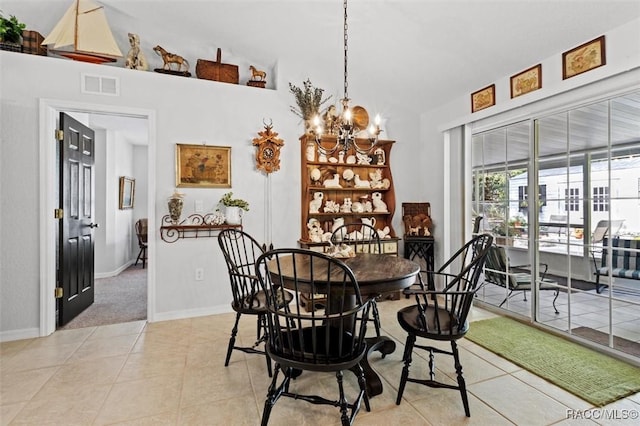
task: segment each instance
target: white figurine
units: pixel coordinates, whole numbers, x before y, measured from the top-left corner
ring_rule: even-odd
[[[140,43],[139,36],[133,33],[128,33],[128,36],[130,45],[130,49],[127,55],[127,58],[125,62],[125,68],[132,69],[141,70],[145,71],[148,70],[148,63],[144,53],[143,52],[140,47]]]
[[[323,182],[323,186],[327,188],[342,188],[342,187],[339,182],[339,174],[335,173],[333,178],[332,179],[328,179]]]
[[[348,198],[348,197],[344,199],[343,204],[340,209],[341,212],[346,213],[351,213],[352,206],[352,202],[351,198]]]
[[[377,232],[379,236],[380,239],[387,239],[391,238],[390,234],[390,230],[389,226],[386,226],[382,229],[378,229]]]
[[[313,242],[320,242],[329,241],[331,234],[330,232],[323,232],[322,227],[318,219],[312,218],[308,220],[307,226],[309,230],[309,239]]]
[[[326,200],[325,205],[323,209],[325,213],[338,213],[340,210],[340,205],[337,203],[331,200]]]
[[[319,169],[317,168],[313,168],[310,173],[310,178],[313,182],[317,182],[319,181],[321,177],[321,173]]]
[[[373,207],[374,207],[373,212],[388,212],[387,205],[382,199],[382,194],[379,192],[375,192],[370,195],[372,195],[372,199]]]
[[[332,229],[332,233],[336,231],[340,226],[344,225],[344,218],[335,218],[333,222]],[[339,241],[343,239],[345,235],[344,232],[347,232],[343,229],[341,232],[336,235],[336,239]]]
[[[366,154],[362,154],[358,153],[356,154],[357,160],[357,164],[362,165],[370,165],[371,161],[371,158]]]
[[[315,192],[313,195],[313,200],[310,201],[309,212],[310,213],[319,213],[323,198],[324,194],[321,192]]]
[[[386,160],[384,150],[381,148],[377,148],[374,152],[374,154],[377,158],[377,165],[384,165]]]
[[[364,206],[361,202],[355,201],[357,202],[353,202],[351,207],[351,211],[355,213],[363,213],[364,211]]]
[[[357,174],[356,173],[354,177],[355,187],[358,188],[371,188],[371,185],[369,181],[367,180],[361,180],[359,175]]]

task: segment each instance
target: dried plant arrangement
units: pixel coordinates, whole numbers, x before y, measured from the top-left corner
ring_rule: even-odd
[[[290,92],[294,95],[297,107],[291,106],[290,109],[293,113],[300,117],[307,122],[320,113],[321,106],[327,102],[332,97],[330,96],[323,99],[324,89],[314,87],[309,79],[303,82],[303,87],[301,88],[291,83],[289,83]]]

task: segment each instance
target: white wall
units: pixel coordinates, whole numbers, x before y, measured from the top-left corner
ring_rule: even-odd
[[[274,129],[285,142],[281,157],[281,170],[271,175],[273,245],[278,246],[297,246],[300,226],[299,137],[303,128],[288,108],[293,102],[285,80],[277,85],[287,90],[278,91],[101,66],[39,56],[0,52],[1,118],[3,141],[20,141],[20,144],[2,142],[1,181],[3,196],[17,201],[13,204],[1,203],[2,223],[0,245],[2,252],[0,338],[31,335],[41,322],[39,310],[41,281],[39,250],[41,232],[39,228],[39,161],[38,100],[49,99],[117,107],[137,108],[154,111],[156,120],[155,173],[153,177],[156,189],[148,201],[155,212],[157,227],[167,211],[166,199],[175,189],[175,143],[189,143],[232,146],[232,190],[235,196],[247,199],[252,208],[244,219],[245,229],[262,241],[265,234],[265,175],[255,169],[255,149],[250,142],[263,127],[263,120],[273,121]],[[172,244],[161,241],[158,229],[150,230],[149,238],[154,240],[156,249],[149,266],[156,278],[155,298],[150,303],[156,307],[155,320],[228,311],[231,297],[225,267],[215,238],[181,240]],[[392,167],[399,172],[394,178],[398,202],[422,200],[415,185],[418,162],[413,149],[418,142],[418,116],[391,108],[387,114],[398,119],[388,122],[385,137],[399,139],[391,158]],[[82,72],[120,78],[120,95],[115,97],[80,93]],[[183,215],[194,213],[194,200],[202,200],[207,211],[214,211],[220,197],[230,189],[205,189],[179,188],[186,195]],[[121,170],[117,164],[106,164],[106,173],[133,174],[131,163]],[[110,230],[121,224],[116,213],[116,219],[105,217],[104,234],[114,237]],[[194,281],[195,268],[204,268],[204,281]],[[117,210],[117,195],[106,197],[106,212],[113,203]],[[118,194],[114,183],[106,183],[105,192]],[[397,232],[402,232],[398,213],[393,221]],[[109,151],[106,158],[117,158],[116,154]],[[110,143],[106,150],[116,149]]]

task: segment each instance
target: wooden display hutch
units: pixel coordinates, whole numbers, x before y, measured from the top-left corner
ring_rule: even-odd
[[[390,157],[391,149],[395,141],[389,140],[379,140],[368,159],[357,155],[352,149],[342,155],[340,148],[330,155],[322,156],[318,149],[313,135],[304,135],[300,137],[301,147],[301,237],[299,241],[301,247],[324,252],[329,243],[318,241],[318,237],[310,235],[309,224],[313,219],[317,220],[324,235],[329,235],[336,220],[342,218],[345,224],[358,224],[364,221],[375,222],[374,227],[379,230],[386,230],[385,236],[381,238],[383,253],[398,255],[398,240],[392,222],[396,204],[394,187],[390,166]],[[336,136],[323,136],[321,142],[324,147],[329,148],[335,146]],[[381,203],[373,201],[375,192],[379,194],[380,199],[386,206],[386,210],[380,210]],[[326,180],[339,184],[342,187],[324,187]],[[357,139],[358,144],[363,147],[370,145],[367,139]],[[353,206],[349,211],[345,211],[345,200],[350,200]],[[315,196],[317,192],[324,194],[320,202]],[[331,205],[335,209],[337,203],[340,207],[340,211],[331,210]],[[315,199],[313,213],[309,204]],[[350,169],[353,173],[353,177],[348,179],[351,175]],[[356,202],[361,204],[353,207]],[[362,181],[368,181],[369,186]]]

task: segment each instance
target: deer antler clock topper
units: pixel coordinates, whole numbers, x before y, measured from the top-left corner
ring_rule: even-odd
[[[261,136],[253,139],[253,145],[257,147],[256,156],[256,166],[258,170],[262,170],[266,173],[269,174],[280,169],[280,161],[279,157],[281,147],[285,144],[282,139],[277,138],[278,133],[272,131],[272,122],[266,124],[263,120],[264,130],[257,133]]]

